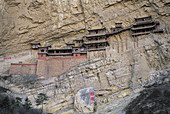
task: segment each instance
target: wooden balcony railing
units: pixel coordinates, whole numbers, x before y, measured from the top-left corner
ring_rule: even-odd
[[[86,49],[89,51],[96,51],[105,50],[107,48],[103,47],[99,47],[101,48],[92,48]]]
[[[98,34],[86,35],[86,38],[94,37],[105,36],[107,34],[104,33],[102,34]]]
[[[72,55],[72,53],[48,53],[48,56],[65,56]]]
[[[148,26],[143,27],[131,28],[131,30],[139,30],[146,29],[153,28],[157,25],[155,23],[154,25]]]
[[[106,40],[96,40],[94,41],[88,41],[83,43],[85,44],[89,44],[100,43],[104,43],[108,41]]]
[[[154,23],[153,22],[152,20],[147,20],[143,21],[135,22],[134,26],[135,25],[138,25],[150,23]]]

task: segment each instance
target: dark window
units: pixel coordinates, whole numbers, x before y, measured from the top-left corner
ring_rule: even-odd
[[[41,52],[45,52],[45,50],[43,49],[41,49]]]
[[[96,34],[98,34],[98,31],[96,31]]]
[[[78,52],[80,50],[76,49],[75,48],[75,52]]]

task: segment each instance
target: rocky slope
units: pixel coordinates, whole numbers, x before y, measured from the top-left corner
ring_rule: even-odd
[[[145,84],[146,89],[145,90],[141,92],[140,96],[139,96],[135,99],[126,107],[127,113],[128,114],[137,114],[141,113],[146,114],[144,113],[157,114],[169,114],[170,112],[170,93],[170,74],[167,72],[165,72],[161,71],[154,80],[147,81],[149,82]]]
[[[75,103],[74,101],[76,92],[81,89],[84,88],[88,87],[90,81],[87,82],[88,77],[81,77],[78,73],[79,77],[75,77],[71,76],[72,75],[68,73],[68,74],[64,76],[47,79],[41,79],[37,77],[32,75],[33,76],[7,75],[1,76],[0,83],[2,87],[8,88],[11,90],[11,94],[16,97],[18,96],[22,98],[28,97],[31,101],[33,105],[33,107],[37,108],[41,107],[37,107],[35,101],[39,93],[46,93],[49,98],[49,99],[46,105],[45,104],[44,112],[48,112],[56,114],[61,113],[65,114],[66,113],[76,113],[76,110],[74,108]],[[160,111],[155,107],[161,102],[163,102],[169,99],[168,95],[167,95],[169,91],[170,75],[170,69],[163,69],[165,70],[160,70],[151,74],[150,73],[150,77],[148,81],[144,83],[141,83],[144,85],[137,88],[131,88],[128,86],[124,88],[124,87],[115,86],[113,87],[99,87],[95,85],[101,82],[96,79],[95,81],[95,76],[93,77],[93,81],[91,77],[91,82],[93,82],[94,86],[91,84],[90,86],[94,88],[95,92],[95,110],[96,114],[108,113],[112,114],[114,113],[118,114],[126,112],[125,107],[129,107],[131,108],[127,108],[127,113],[138,111],[134,106],[137,102],[139,106],[144,106],[134,100],[133,103],[132,100],[139,96],[137,99],[139,102],[144,103],[145,107],[141,107],[141,110],[151,106],[156,111]],[[142,98],[148,95],[147,99],[154,97],[160,101],[158,102],[154,100],[147,100],[143,101]],[[161,92],[162,90],[163,92],[164,93],[160,95],[154,96],[154,93],[156,90]],[[170,110],[168,108],[169,104],[165,104],[165,109],[164,107],[165,112]],[[146,90],[140,94],[140,91],[144,89],[145,88],[146,88]],[[158,97],[163,98],[163,100],[158,98]],[[131,101],[132,103],[128,106],[128,105]],[[71,74],[74,71],[70,71]],[[157,88],[162,88],[163,87],[163,89],[159,89]],[[79,79],[81,81],[76,81]],[[115,82],[118,80],[114,80]],[[163,85],[163,86],[159,86],[159,85]],[[161,95],[165,94],[165,96]],[[146,104],[150,103],[150,105]]]

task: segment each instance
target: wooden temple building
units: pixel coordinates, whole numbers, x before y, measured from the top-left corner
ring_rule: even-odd
[[[30,43],[32,51],[33,50],[38,50],[38,48],[42,45],[38,42],[34,42],[36,43]]]
[[[156,21],[152,21],[152,17],[150,16],[146,16],[148,17],[135,18],[135,23],[132,25],[125,27],[123,26],[121,22],[115,23],[115,26],[111,28],[111,32],[107,33],[105,27],[93,27],[90,29],[88,29],[88,34],[82,39],[76,39],[71,42],[66,43],[67,47],[62,49],[54,49],[49,45],[42,45],[38,42],[30,43],[31,47],[32,60],[36,59],[36,60],[33,64],[13,63],[12,64],[11,63],[10,74],[35,74],[39,76],[47,77],[51,77],[58,76],[66,72],[72,67],[79,64],[84,62],[88,59],[103,58],[112,57],[107,55],[106,47],[109,46],[109,42],[107,40],[108,37],[112,35],[116,35],[124,31],[129,30],[130,30],[132,36],[134,40],[134,49],[137,45],[138,48],[138,38],[136,38],[136,36],[145,35],[151,33],[161,33],[164,31],[162,30],[157,29],[158,24],[160,23]],[[124,42],[121,38],[120,40],[122,41],[117,40],[117,41],[112,43],[116,43],[118,52],[119,54],[119,46],[120,48],[120,45],[123,52]],[[127,50],[127,41],[125,41],[126,48]],[[38,56],[38,61],[37,58],[37,54]],[[114,40],[110,40],[110,42],[112,41]]]
[[[89,34],[85,36],[87,41],[85,42],[84,43],[87,49],[87,51],[96,51],[105,50],[105,47],[109,45],[108,40],[107,42],[106,29],[105,27],[94,27],[90,29],[88,29]]]
[[[72,50],[73,56],[86,56],[87,55],[87,51],[85,45],[84,44],[84,40],[82,39],[77,39],[73,41],[75,45],[73,47],[72,45]]]
[[[72,56],[72,49],[49,49],[48,52],[47,56]]]
[[[38,47],[38,59],[45,59],[48,53],[48,49],[51,48],[51,45],[45,45],[47,46],[41,45],[43,46]]]
[[[125,27],[124,28],[121,22],[117,22],[116,24],[115,22],[115,27],[111,27],[110,31],[112,32],[106,34],[109,36],[110,35],[114,35],[122,32],[126,30],[130,30],[131,26]]]
[[[47,46],[42,45],[41,47],[40,43],[31,43],[31,49],[33,50],[37,50],[38,48],[38,59],[45,59],[47,57],[56,57],[54,56],[59,57],[59,56],[62,57],[67,57],[65,56],[69,57],[68,56],[72,57],[70,56],[77,57],[81,57],[81,56],[85,57],[87,56],[87,52],[86,48],[84,44],[84,40],[82,39],[77,39],[72,42],[66,43],[67,47],[68,48],[60,49],[51,49],[51,45],[45,45]]]
[[[51,46],[47,45],[47,46],[40,45],[40,43],[31,43],[32,49],[33,50],[38,49],[38,58],[41,59],[45,59],[47,57],[59,57],[57,56],[64,57],[68,56],[77,57],[87,57],[87,51],[98,51],[105,50],[105,47],[109,45],[108,41],[107,40],[106,28],[104,27],[94,27],[90,29],[88,29],[89,34],[87,35],[86,36],[86,41],[83,40],[85,39],[77,39],[73,40],[73,42],[66,43],[67,47],[68,48],[60,49],[51,49]]]
[[[131,29],[132,33],[132,37],[138,36],[141,35],[145,35],[153,32],[156,33],[160,33],[164,31],[162,30],[160,30],[156,29],[157,25],[159,25],[159,22],[157,21],[152,21],[152,17],[150,16],[146,16],[148,17],[135,18],[135,23],[132,27]]]
[[[159,23],[158,21],[153,21],[151,16],[146,16],[148,17],[135,18],[135,24],[132,25],[127,27],[123,27],[122,23],[120,22],[115,23],[115,27],[112,27],[110,33],[106,33],[106,28],[104,27],[93,27],[90,29],[88,29],[88,34],[84,37],[87,39],[76,39],[71,42],[67,43],[66,42],[67,48],[63,49],[51,49],[51,46],[47,45],[48,46],[41,46],[41,44],[39,43],[31,43],[31,46],[32,50],[37,50],[38,52],[38,58],[44,58],[52,56],[58,56],[63,57],[67,56],[78,57],[84,56],[85,57],[87,56],[87,52],[98,51],[104,51],[109,44],[107,40],[107,37],[111,35],[115,35],[123,31],[127,30],[131,30],[132,32],[132,37],[137,37],[135,36],[143,35],[151,33],[160,33],[164,31],[156,28]]]

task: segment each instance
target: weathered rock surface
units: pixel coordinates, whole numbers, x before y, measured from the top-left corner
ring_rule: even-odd
[[[32,102],[34,107],[38,108],[40,107],[36,107],[35,99],[39,93],[45,93],[49,96],[49,100],[45,106],[44,112],[55,113],[53,114],[64,113],[76,113],[74,109],[74,96],[79,90],[90,87],[93,87],[95,91],[96,109],[96,113],[117,113],[119,114],[123,112],[123,108],[127,106],[129,102],[136,97],[150,79],[149,85],[152,86],[156,83],[164,83],[159,79],[154,81],[155,77],[161,77],[161,72],[166,74],[169,70],[170,63],[169,61],[170,57],[169,26],[170,22],[169,13],[169,0],[88,0],[1,0],[0,3],[0,64],[0,71],[7,70],[11,62],[17,62],[21,61],[26,62],[36,62],[32,53],[28,51],[30,49],[29,44],[31,42],[39,42],[48,44],[52,44],[53,47],[60,48],[65,46],[65,42],[73,41],[73,39],[80,38],[85,35],[85,32],[88,27],[97,26],[101,26],[101,21],[108,30],[116,22],[123,22],[123,26],[128,26],[134,23],[134,17],[140,17],[152,15],[154,21],[160,21],[160,28],[164,30],[164,34],[151,34],[139,37],[138,38],[138,42],[131,37],[130,30],[108,38],[110,45],[106,50],[107,58],[89,60],[72,68],[66,73],[57,77],[47,79],[34,76],[22,76],[18,75],[4,76],[0,76],[0,85],[11,89],[15,95],[19,95],[28,96]],[[12,58],[8,61],[3,58],[8,56]],[[165,82],[169,79],[163,78]]]
[[[101,21],[109,32],[110,27],[114,26],[115,22],[122,22],[124,26],[128,26],[134,24],[134,18],[152,15],[154,21],[159,21],[160,23],[159,29],[160,28],[164,30],[163,35],[155,35],[151,34],[148,36],[139,38],[139,43],[143,45],[140,46],[148,51],[144,52],[149,62],[148,64],[152,66],[156,66],[158,70],[164,65],[159,65],[165,63],[164,58],[168,53],[169,43],[167,42],[162,43],[162,40],[154,43],[159,47],[160,51],[158,52],[152,52],[156,50],[149,46],[144,45],[151,42],[153,43],[152,38],[156,39],[161,40],[165,38],[169,38],[168,34],[170,29],[169,26],[170,22],[169,13],[169,2],[166,0],[151,0],[106,0],[52,0],[14,0],[11,1],[7,0],[1,0],[0,3],[0,54],[0,73],[8,71],[11,62],[37,62],[32,58],[35,58],[34,54],[30,52],[30,42],[39,42],[43,44],[51,44],[53,48],[61,48],[66,46],[65,43],[77,38],[82,38],[86,33],[87,28],[95,26],[101,26]],[[118,47],[119,53],[119,57],[121,52],[129,51],[129,55],[132,54],[133,37],[132,39],[129,31],[109,38],[111,45],[107,55],[115,56],[114,52]],[[157,58],[156,54],[161,54],[161,59]],[[8,61],[3,59],[7,57],[12,57]],[[164,47],[164,51],[160,50]],[[156,59],[158,62],[154,63]],[[148,39],[150,40],[143,40]]]
[[[74,106],[74,108],[75,110],[80,113],[93,113],[95,108],[95,104],[93,103],[95,103],[95,99],[94,90],[93,88],[85,88],[80,90],[76,93],[75,97]]]
[[[0,57],[5,57],[23,51],[30,49],[29,42],[36,42],[47,43],[52,44],[53,47],[61,47],[65,46],[65,42],[73,41],[73,39],[80,38],[85,35],[85,31],[88,27],[97,26],[101,26],[101,21],[108,30],[116,22],[123,22],[123,26],[128,26],[134,22],[134,17],[139,17],[148,15],[152,15],[154,19],[159,20],[161,24],[161,28],[163,28],[167,34],[169,31],[169,4],[169,0],[134,0],[136,1],[130,0],[69,0],[11,0],[1,0],[0,3],[0,49]]]
[[[73,88],[71,88],[73,84],[72,82],[67,79],[73,78],[72,79],[72,81],[77,82],[76,78],[73,80],[74,77],[60,77],[60,82],[59,80],[58,82],[59,78],[41,79],[40,79],[35,76],[25,76],[14,75],[10,76],[5,76],[1,77],[1,83],[0,81],[1,86],[5,86],[6,88],[10,88],[14,95],[27,96],[32,102],[34,107],[36,107],[35,102],[36,97],[38,93],[46,93],[49,98],[49,100],[45,106],[46,107],[44,111],[47,111],[55,114],[60,113],[74,113],[74,101],[75,95],[80,89],[80,93],[82,88],[88,87],[83,85],[89,83],[87,82],[82,81],[78,83],[83,83],[82,87],[81,86],[80,84],[76,83]],[[142,86],[137,89],[133,89],[128,87],[123,89],[119,88],[117,89],[114,87],[103,87],[99,88],[94,85],[93,87],[95,91],[95,102],[96,100],[95,109],[96,113],[120,113],[124,112],[123,109],[130,103],[132,99],[137,98],[135,97],[141,94],[139,93],[142,89]],[[169,82],[169,69],[165,70],[161,70],[151,74],[149,80],[151,81],[144,84],[145,83],[142,84],[148,87],[158,83],[158,84],[162,84],[168,82]],[[81,100],[77,100],[76,102],[80,103]],[[94,81],[94,83],[99,83],[96,81]],[[84,80],[86,79],[81,79]]]

